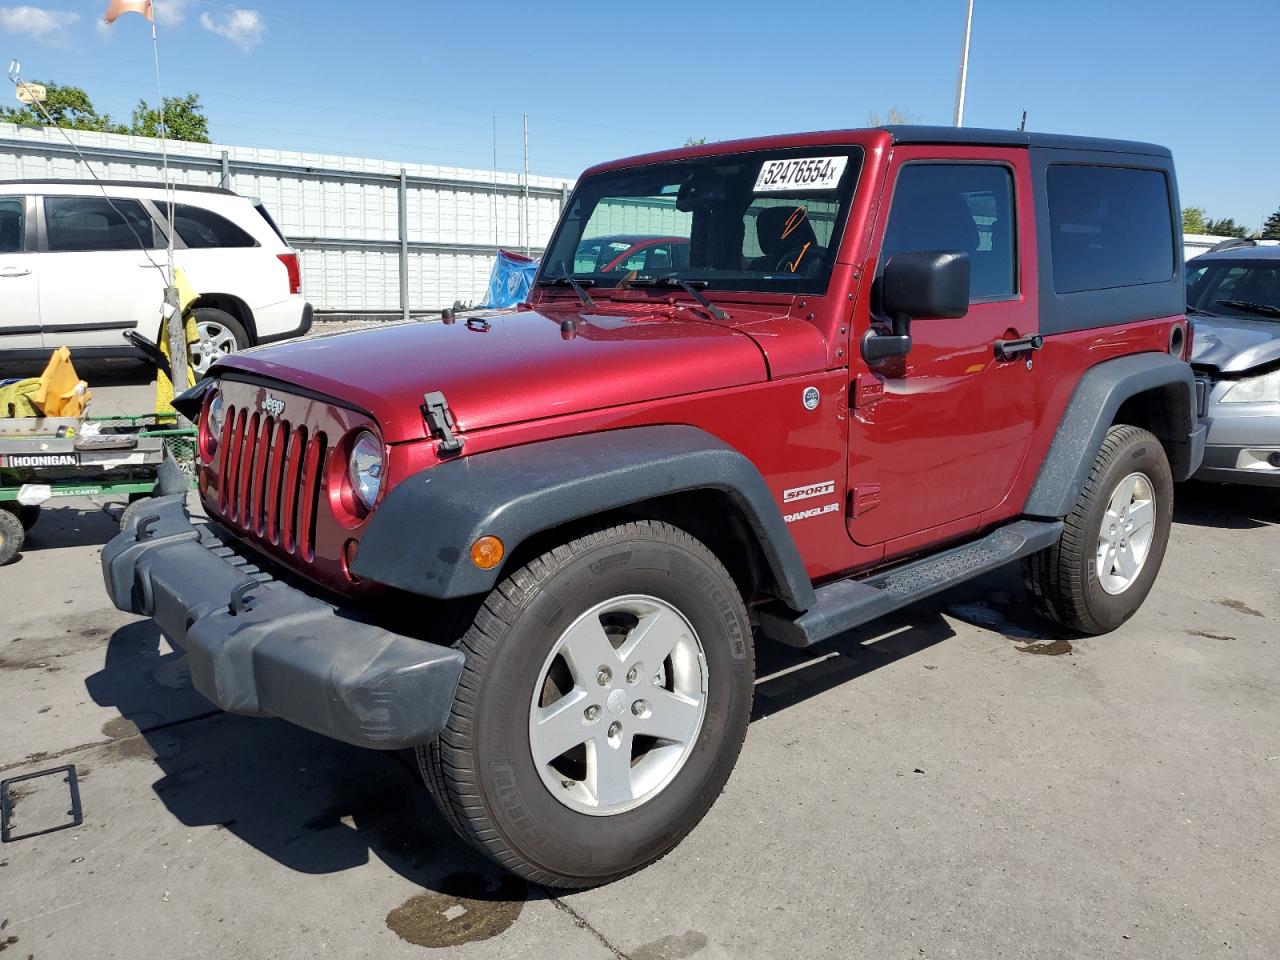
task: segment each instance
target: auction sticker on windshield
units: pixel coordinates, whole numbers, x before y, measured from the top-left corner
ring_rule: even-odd
[[[848,157],[844,156],[814,157],[766,161],[761,168],[754,186],[754,193],[760,193],[803,190],[808,191],[831,190],[837,186],[846,167]]]

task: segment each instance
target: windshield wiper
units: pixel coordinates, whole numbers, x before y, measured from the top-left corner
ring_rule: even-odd
[[[594,281],[589,279],[580,281],[566,274],[555,277],[538,280],[538,286],[571,287],[585,306],[596,308],[598,305],[585,289],[588,286],[594,286]]]
[[[629,282],[631,286],[644,287],[678,287],[682,289],[698,302],[715,320],[729,320],[729,315],[705,297],[698,291],[708,286],[707,281],[699,280],[688,280],[673,275],[660,277],[639,277]]]
[[[1186,308],[1186,313],[1211,317],[1221,317],[1222,315],[1188,305]]]
[[[1266,316],[1280,317],[1280,306],[1259,303],[1250,301],[1233,299],[1216,299],[1215,303]]]

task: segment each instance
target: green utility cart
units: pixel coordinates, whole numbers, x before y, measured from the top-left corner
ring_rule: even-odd
[[[196,430],[176,427],[173,415],[143,414],[138,416],[65,418],[0,418],[0,566],[12,560],[20,552],[27,531],[38,521],[42,504],[52,498],[74,496],[126,496],[130,502],[120,523],[125,524],[138,505],[156,493],[162,465],[170,461],[169,474],[189,487],[195,482]]]

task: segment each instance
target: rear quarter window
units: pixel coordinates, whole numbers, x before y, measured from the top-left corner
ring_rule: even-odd
[[[196,249],[219,248],[241,248],[258,246],[257,242],[252,236],[223,216],[198,206],[175,203],[173,217],[175,231],[187,247]]]
[[[1047,168],[1047,196],[1051,236],[1053,281],[1055,292],[1062,294],[1170,281],[1175,272],[1175,250],[1169,180],[1163,171],[1133,167],[1054,164]]]

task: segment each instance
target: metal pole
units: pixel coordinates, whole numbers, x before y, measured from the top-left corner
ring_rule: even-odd
[[[968,0],[962,52],[957,87],[954,115],[954,126],[959,127],[963,126],[965,96],[966,92],[969,53],[974,0]]]
[[[222,150],[220,159],[221,165],[221,181],[220,186],[224,189],[230,189],[231,181],[229,155],[228,150]]]
[[[528,116],[526,112],[523,116],[524,175],[522,212],[523,226],[523,240],[525,256],[529,256],[531,249],[529,209],[529,163],[528,140]]]
[[[493,158],[492,162],[493,180],[492,203],[493,234],[495,250],[500,246],[498,222],[499,211],[498,188],[497,135],[496,115],[492,115],[492,138]]]
[[[407,173],[406,169],[402,167],[399,175],[398,202],[399,262],[399,292],[402,315],[405,320],[410,317],[409,292],[408,257]]]

